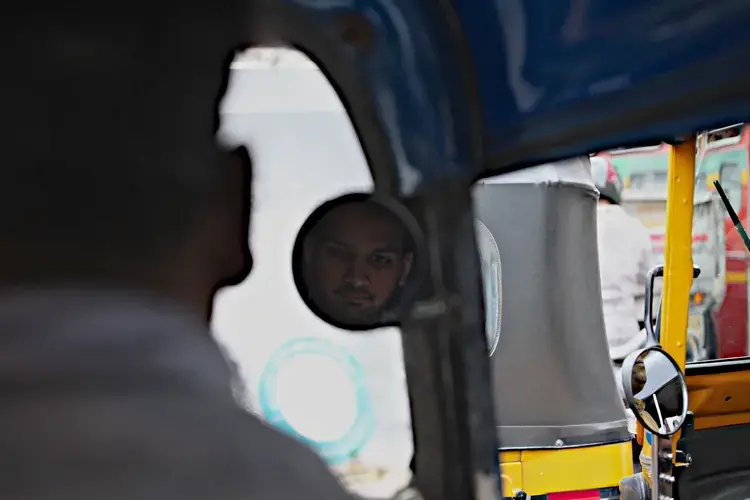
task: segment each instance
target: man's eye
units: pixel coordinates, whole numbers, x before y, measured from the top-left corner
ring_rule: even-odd
[[[392,265],[395,260],[395,258],[391,255],[380,254],[376,254],[371,256],[371,261],[375,264],[381,266],[387,266]]]
[[[340,259],[345,259],[349,257],[349,252],[345,249],[339,247],[333,246],[326,246],[326,253],[330,256]]]

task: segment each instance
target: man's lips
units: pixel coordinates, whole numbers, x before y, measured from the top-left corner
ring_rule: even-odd
[[[341,299],[348,303],[358,305],[365,305],[370,304],[373,300],[372,295],[365,293],[342,293],[338,294]]]

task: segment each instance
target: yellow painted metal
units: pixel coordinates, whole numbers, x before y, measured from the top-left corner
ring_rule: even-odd
[[[502,494],[504,498],[510,498],[515,497],[518,491],[523,489],[523,473],[521,461],[515,461],[511,462],[502,463],[501,470]]]
[[[661,345],[663,349],[673,356],[684,372],[686,357],[686,340],[693,265],[692,250],[692,231],[694,184],[696,151],[696,141],[692,139],[670,148],[668,170],[668,188],[665,245],[665,271],[662,295]]]
[[[719,172],[715,172],[710,174],[706,175],[706,185],[708,190],[711,191],[715,191],[715,187],[714,186],[713,181],[719,179]]]
[[[685,371],[687,336],[691,286],[693,281],[692,234],[693,207],[695,176],[696,140],[688,140],[683,143],[670,148],[668,168],[668,187],[665,242],[664,280],[662,292],[661,347],[675,359],[683,372]],[[641,459],[645,471],[648,467],[643,464],[643,458],[650,456],[650,448],[645,442]],[[682,432],[677,432],[672,438],[673,449]]]
[[[521,462],[521,457],[522,451],[501,451],[500,454],[500,459],[501,463]]]
[[[557,492],[597,489],[617,486],[621,478],[633,474],[631,442],[625,442],[606,445],[548,450],[533,450],[523,451],[518,455],[501,453],[503,493],[504,497],[513,496],[508,494],[522,489],[529,495],[540,495]]]
[[[728,284],[745,284],[747,281],[747,273],[740,271],[727,271],[725,274],[725,282]]]

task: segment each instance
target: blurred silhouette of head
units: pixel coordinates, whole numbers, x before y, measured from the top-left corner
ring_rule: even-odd
[[[230,62],[238,46],[237,12],[221,4],[206,17],[201,9],[186,8],[171,12],[140,3],[124,10],[87,2],[87,8],[72,9],[57,2],[20,8],[5,19],[13,40],[4,50],[3,133],[3,177],[0,199],[0,225],[3,229],[3,244],[0,251],[0,287],[77,286],[147,289],[208,312],[216,287],[242,280],[251,266],[248,244],[251,164],[247,151],[218,146],[214,136],[219,126],[218,104],[227,86]]]

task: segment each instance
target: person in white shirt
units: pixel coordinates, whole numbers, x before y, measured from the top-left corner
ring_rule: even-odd
[[[597,188],[600,192],[600,199],[597,208],[597,229],[603,312],[611,360],[618,361],[643,345],[646,336],[640,331],[639,320],[643,315],[638,298],[642,295],[648,271],[652,265],[652,249],[649,233],[641,221],[630,215],[620,206],[621,196],[621,181],[615,170],[603,159],[594,157],[592,161],[592,174]]]
[[[610,357],[613,362],[613,369],[620,396],[625,399],[621,381],[621,362],[629,353],[646,346],[648,339],[644,331],[640,329],[639,320],[643,315],[642,303],[638,299],[645,286],[646,276],[652,264],[652,250],[649,232],[638,219],[626,213],[620,205],[622,186],[621,180],[612,166],[604,158],[592,157],[591,170],[595,185],[600,192],[600,198],[597,207],[597,230],[603,313]],[[626,409],[629,430],[634,436],[636,431],[636,419],[631,410]],[[633,454],[635,462],[640,447],[634,445]]]

